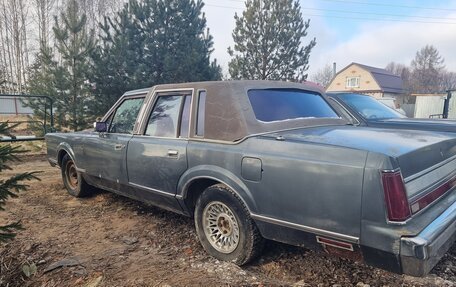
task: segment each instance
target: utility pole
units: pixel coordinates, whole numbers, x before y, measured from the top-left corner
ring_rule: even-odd
[[[449,118],[448,117],[450,102],[453,92],[456,92],[456,89],[451,89],[446,91],[447,92],[447,96],[444,102],[443,113],[442,117],[445,119]]]

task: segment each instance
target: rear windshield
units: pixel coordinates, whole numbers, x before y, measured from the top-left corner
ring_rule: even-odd
[[[382,103],[371,97],[366,95],[354,94],[343,94],[338,97],[349,106],[356,111],[361,114],[361,116],[367,119],[377,119],[400,118],[406,118],[403,115]]]
[[[281,121],[286,120],[308,118],[339,118],[337,114],[319,94],[297,89],[256,89],[248,91],[248,96],[257,120],[265,122]]]

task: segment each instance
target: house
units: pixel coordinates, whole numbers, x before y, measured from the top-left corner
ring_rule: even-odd
[[[373,67],[357,63],[352,63],[337,73],[326,89],[327,92],[355,92],[370,95],[376,98],[389,97],[393,97],[396,99],[396,103],[400,105],[404,103],[404,96],[403,83],[401,77],[393,74],[390,72],[384,69]]]

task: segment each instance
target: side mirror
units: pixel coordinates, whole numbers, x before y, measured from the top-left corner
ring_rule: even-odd
[[[107,123],[105,122],[95,122],[94,124],[95,128],[95,131],[98,132],[107,132]]]

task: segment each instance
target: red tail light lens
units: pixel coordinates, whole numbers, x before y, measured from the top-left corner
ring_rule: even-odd
[[[386,208],[387,206],[388,220],[396,222],[404,221],[411,216],[411,212],[407,197],[403,180],[400,171],[395,172],[382,172],[382,180],[385,198]]]
[[[449,180],[437,187],[437,188],[418,199],[411,203],[411,210],[413,214],[414,214],[423,209],[432,203],[436,200],[444,195],[448,192],[452,190],[453,190],[456,185],[456,175]]]

